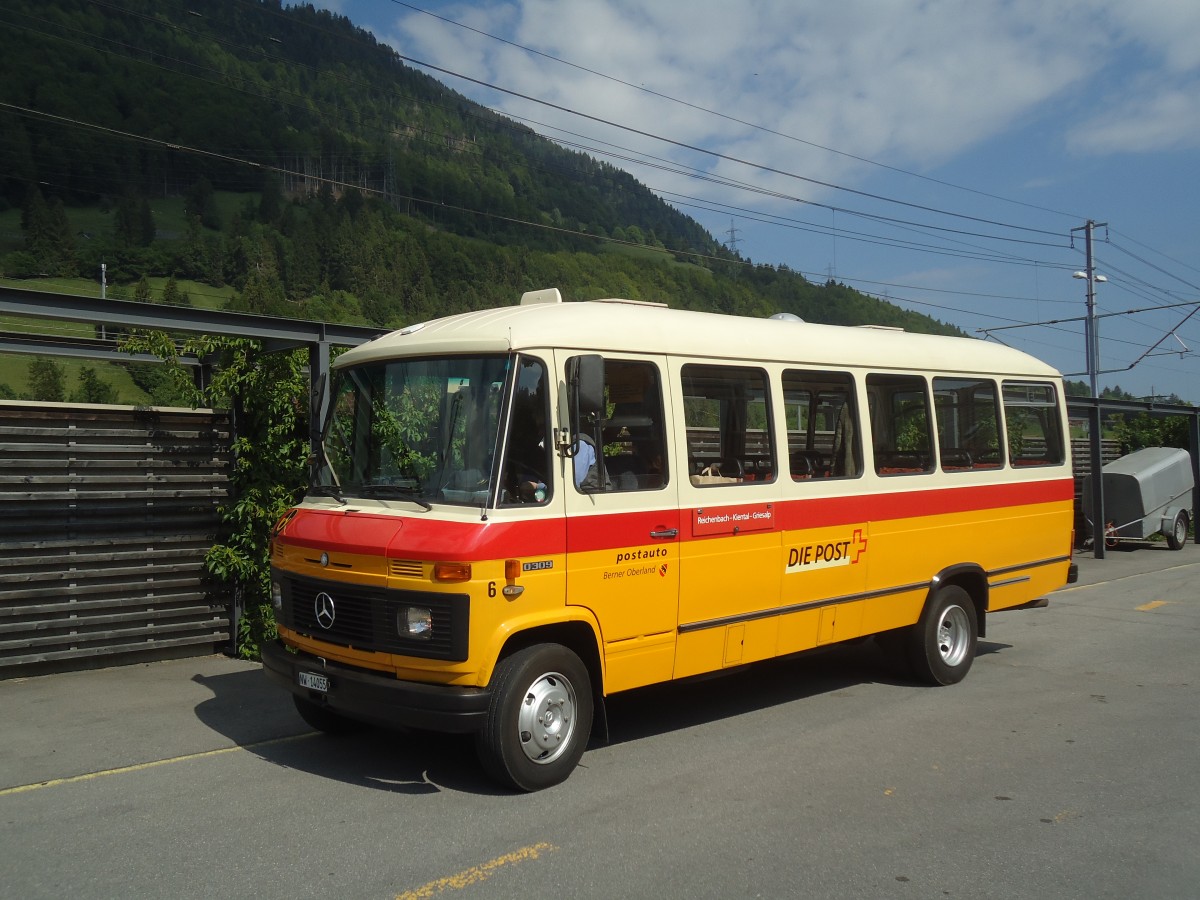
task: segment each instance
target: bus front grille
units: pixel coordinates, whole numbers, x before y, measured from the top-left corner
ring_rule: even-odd
[[[276,571],[275,578],[283,587],[283,606],[279,618],[281,624],[308,637],[328,643],[359,650],[462,662],[468,658],[469,595],[375,588],[292,575]],[[408,608],[429,609],[432,627],[427,638],[411,637],[401,631]]]

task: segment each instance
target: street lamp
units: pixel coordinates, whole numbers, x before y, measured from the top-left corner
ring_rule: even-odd
[[[1088,271],[1075,271],[1072,278],[1087,280],[1087,314],[1085,322],[1086,364],[1092,398],[1098,398],[1099,341],[1095,309],[1095,284],[1108,281],[1106,276],[1092,273],[1090,254]]]

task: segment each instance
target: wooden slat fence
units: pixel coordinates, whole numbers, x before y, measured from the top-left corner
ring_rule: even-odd
[[[219,505],[227,495],[230,431],[227,414],[212,411],[0,402],[0,677],[209,652],[231,638],[229,599],[210,595],[205,584],[203,557],[216,538]]]

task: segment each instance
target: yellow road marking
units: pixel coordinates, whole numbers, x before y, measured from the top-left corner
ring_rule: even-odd
[[[558,849],[554,844],[544,842],[524,847],[477,866],[472,867],[454,875],[435,880],[419,888],[399,894],[395,900],[424,900],[448,890],[460,890],[484,881],[504,866],[538,858],[542,855]]]
[[[0,797],[46,788],[92,780],[106,776],[136,772],[171,764],[205,758],[287,742],[314,735],[316,731],[303,734],[263,741],[252,744],[222,748],[104,770],[29,784],[0,789]]]
[[[1135,607],[1136,611],[1149,611],[1169,604],[1169,601],[1155,600]]]

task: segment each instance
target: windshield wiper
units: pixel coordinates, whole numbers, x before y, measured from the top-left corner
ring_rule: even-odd
[[[359,491],[363,496],[380,497],[380,498],[395,497],[412,501],[428,511],[432,510],[432,505],[422,498],[418,488],[400,485],[378,484],[362,485]]]
[[[335,499],[344,505],[346,501],[339,486],[331,484],[314,484],[309,485],[308,493],[318,496],[327,496]]]

